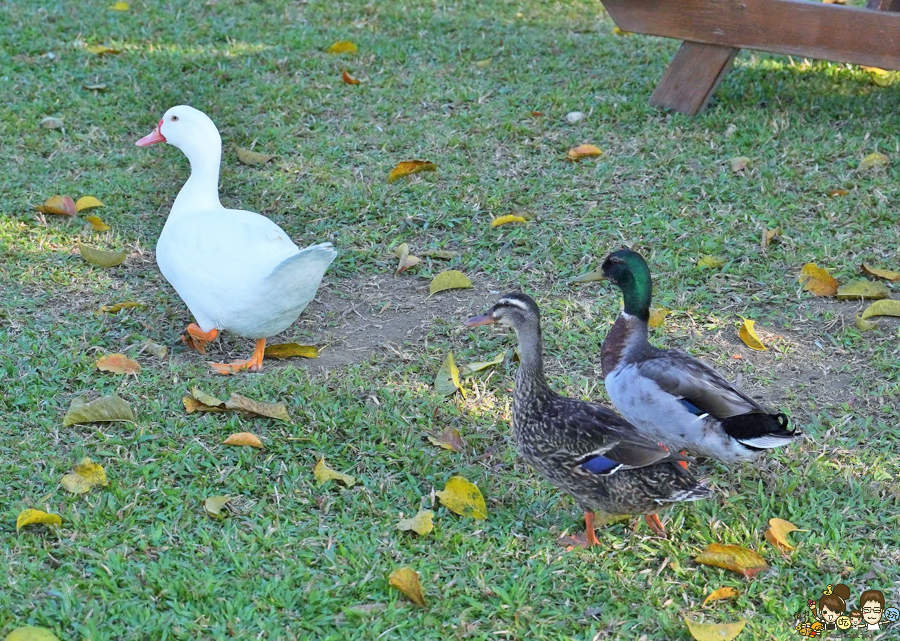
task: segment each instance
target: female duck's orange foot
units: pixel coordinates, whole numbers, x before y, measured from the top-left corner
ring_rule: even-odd
[[[652,531],[656,534],[662,538],[667,538],[666,532],[657,514],[648,514],[644,517],[646,522]]]
[[[681,465],[686,471],[688,468],[688,462],[686,461],[679,461],[679,465]],[[683,456],[687,456],[686,452],[683,450],[679,453]]]
[[[594,512],[585,512],[585,521],[586,527],[585,532],[572,536],[562,537],[558,539],[558,543],[569,549],[576,547],[588,548],[600,544],[595,534]]]
[[[186,329],[181,338],[184,343],[190,348],[197,350],[200,354],[206,354],[206,344],[216,339],[218,335],[218,330],[214,328],[208,332],[203,332],[201,328],[195,323],[191,323]]]
[[[256,348],[252,357],[248,360],[241,360],[230,363],[210,363],[210,365],[218,374],[229,375],[244,370],[255,372],[261,371],[263,358],[265,349],[265,339],[258,339],[256,342]]]

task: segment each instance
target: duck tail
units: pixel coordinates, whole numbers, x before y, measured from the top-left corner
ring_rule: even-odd
[[[722,419],[720,421],[725,432],[742,444],[753,450],[762,450],[776,448],[789,444],[803,434],[797,429],[789,429],[789,418],[784,413],[770,414],[757,412],[738,415]]]

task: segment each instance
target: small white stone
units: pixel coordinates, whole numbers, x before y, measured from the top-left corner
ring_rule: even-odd
[[[566,119],[569,124],[575,124],[579,122],[584,119],[585,115],[583,112],[578,111],[569,112],[566,116]]]

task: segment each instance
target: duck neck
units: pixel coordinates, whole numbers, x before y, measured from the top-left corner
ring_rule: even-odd
[[[185,212],[208,211],[222,208],[219,198],[218,184],[221,159],[221,141],[217,135],[215,141],[211,141],[207,144],[194,146],[182,150],[189,159],[191,167],[191,175],[180,191],[172,207],[171,213],[177,215]]]
[[[519,346],[520,367],[517,373],[514,397],[515,404],[529,403],[541,400],[550,392],[544,376],[542,357],[542,342],[540,326],[536,324],[523,327],[516,329]]]
[[[648,326],[646,321],[627,312],[623,312],[616,321],[603,342],[601,352],[601,365],[604,378],[614,371],[621,362],[629,362],[635,360],[649,348],[648,335]]]

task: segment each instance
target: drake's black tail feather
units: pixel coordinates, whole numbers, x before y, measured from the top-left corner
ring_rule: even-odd
[[[785,414],[749,413],[721,419],[720,421],[726,433],[750,449],[761,450],[774,448],[789,444],[803,433],[796,429],[789,429],[789,420]]]

